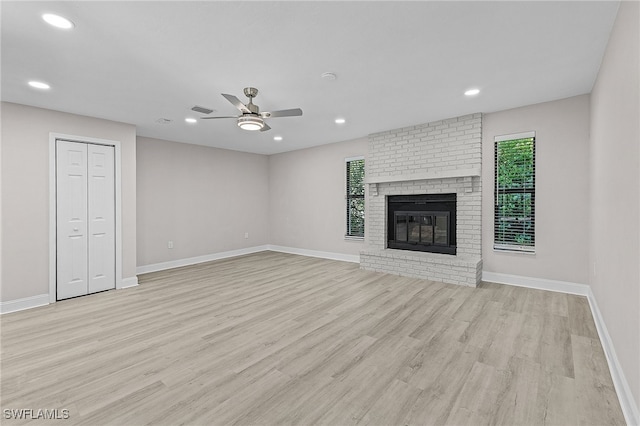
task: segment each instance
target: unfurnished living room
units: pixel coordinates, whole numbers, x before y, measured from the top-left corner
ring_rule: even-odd
[[[156,425],[640,425],[640,3],[635,1],[454,2],[420,1],[1,1],[0,403],[1,424]]]

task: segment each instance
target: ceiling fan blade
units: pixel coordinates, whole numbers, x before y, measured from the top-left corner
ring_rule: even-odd
[[[201,117],[201,119],[213,119],[230,118],[238,118],[238,116],[217,116],[215,117]]]
[[[264,125],[260,131],[262,132],[267,131],[271,129],[270,125],[269,127],[265,122]]]
[[[293,116],[301,116],[303,113],[301,109],[300,108],[297,108],[293,109],[281,110],[270,112],[264,112],[260,114],[264,118],[284,117]]]
[[[226,98],[229,102],[233,104],[236,108],[244,113],[250,113],[251,111],[235,96],[227,94],[222,94],[222,96]]]

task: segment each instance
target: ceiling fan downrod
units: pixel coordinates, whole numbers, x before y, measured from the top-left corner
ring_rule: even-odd
[[[254,97],[256,97],[258,93],[258,89],[253,87],[246,87],[245,89],[244,87],[244,92],[245,96],[249,98],[249,103],[246,105],[248,110],[253,114],[258,114],[259,112],[259,107],[252,102]]]

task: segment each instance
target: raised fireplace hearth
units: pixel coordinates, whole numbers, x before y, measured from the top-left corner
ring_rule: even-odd
[[[456,255],[456,193],[452,194],[436,194],[402,195],[388,196],[387,203],[387,247],[393,249],[408,250]]]

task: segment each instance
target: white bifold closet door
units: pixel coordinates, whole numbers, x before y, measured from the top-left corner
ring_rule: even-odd
[[[113,146],[99,145],[58,140],[56,146],[56,168],[57,254],[57,299],[59,300],[115,288],[115,159]]]

